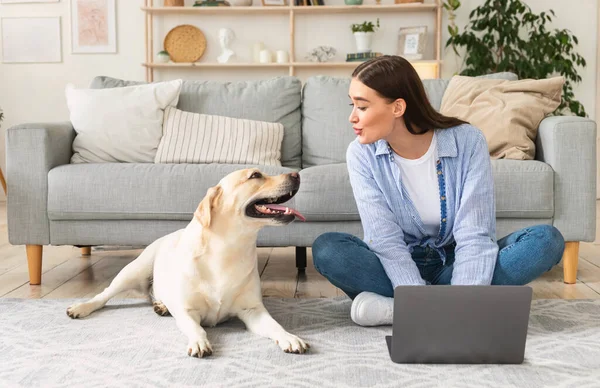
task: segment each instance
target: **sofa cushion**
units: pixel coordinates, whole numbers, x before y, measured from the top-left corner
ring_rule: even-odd
[[[301,114],[300,110],[301,96],[301,82],[298,78],[289,76],[282,76],[263,80],[230,82],[208,81],[194,81],[184,80],[182,87],[177,108],[189,112],[199,113],[262,121],[282,123],[285,129],[282,147],[282,166],[297,168],[301,167]],[[94,78],[89,86],[93,88],[107,88],[128,86],[143,83],[138,81],[127,81],[104,76],[99,76]]]
[[[212,115],[201,114],[182,111],[174,107],[166,107],[162,129],[162,134],[154,162],[159,163],[212,163],[251,164],[281,166],[281,143],[283,138],[284,128],[282,124]]]
[[[308,78],[303,86],[302,107],[302,168],[335,163],[344,163],[347,145],[356,138],[349,119],[352,110],[348,93],[350,81],[349,77],[314,76]],[[436,79],[424,79],[423,84],[427,95],[432,105],[436,110],[440,109],[442,98],[450,80]],[[517,76],[512,73],[504,72],[481,76],[481,78],[516,80]]]
[[[495,183],[496,203],[496,218],[551,218],[554,213],[554,173],[551,167],[543,162],[536,161],[493,160],[492,165]],[[295,207],[310,221],[356,221],[360,219],[349,181],[346,163],[310,167],[300,171],[301,181],[301,187],[295,198]]]
[[[468,122],[481,129],[486,138],[491,156],[496,159],[503,158],[521,160],[533,160],[535,155],[535,141],[540,122],[560,105],[562,92],[565,78],[561,76],[544,79],[526,79],[513,81],[501,80],[477,79],[472,77],[456,76],[451,79],[443,98],[441,112],[446,115],[456,117]]]
[[[229,173],[239,169],[251,167],[247,165],[221,164],[154,164],[110,163],[108,164],[80,164],[62,165],[51,170],[48,174],[48,215],[51,220],[190,220],[199,203],[204,197],[208,188],[217,184],[220,179]],[[258,166],[265,174],[274,175],[298,170],[274,166]]]
[[[149,163],[153,162],[161,139],[164,113],[166,108],[173,108],[178,102],[182,81],[176,80],[145,85],[133,85],[128,87],[109,89],[78,89],[69,83],[65,89],[67,105],[70,112],[70,120],[77,135],[74,140],[71,163],[95,163],[118,162]]]
[[[548,218],[554,216],[554,172],[550,165],[540,161],[522,161],[506,159],[502,160],[492,160],[496,201],[496,218]]]
[[[339,163],[326,165],[310,167],[300,170],[301,183],[299,191],[295,197],[295,208],[301,212],[308,221],[360,221],[349,179],[346,163]]]

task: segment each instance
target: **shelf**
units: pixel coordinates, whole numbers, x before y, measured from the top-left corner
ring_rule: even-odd
[[[159,43],[155,43],[154,24],[154,19],[167,15],[188,15],[198,17],[210,15],[245,16],[255,19],[261,15],[280,15],[289,18],[289,43],[288,52],[291,60],[296,59],[296,20],[300,18],[305,19],[311,15],[319,15],[380,13],[384,14],[391,13],[397,14],[404,12],[413,14],[421,12],[427,13],[435,18],[435,22],[433,30],[434,38],[434,60],[428,60],[410,61],[422,78],[439,78],[441,73],[442,31],[442,20],[443,4],[442,0],[436,0],[426,3],[421,3],[350,5],[296,6],[297,5],[274,6],[255,5],[251,6],[203,7],[153,6],[156,0],[144,0],[141,10],[145,13],[145,39],[146,53],[143,65],[146,71],[146,78],[149,82],[153,82],[155,69],[205,69],[210,70],[245,69],[288,69],[290,77],[295,75],[296,71],[310,72],[311,69],[352,69],[363,62],[328,62],[320,63],[303,61],[283,63],[267,63],[239,62],[222,64],[217,62],[170,63],[153,63],[154,49]]]
[[[316,62],[296,62],[289,65],[296,67],[354,67],[358,66],[361,62],[320,62],[322,63]],[[412,66],[427,65],[437,65],[440,61],[432,60],[420,60],[416,61],[411,61]]]
[[[297,6],[289,7],[296,13],[353,13],[376,12],[380,11],[387,12],[414,12],[433,11],[437,9],[437,4],[429,4],[415,3],[413,4],[373,5],[365,5],[349,6],[345,5],[339,6]]]
[[[337,13],[352,13],[377,12],[381,11],[386,12],[413,12],[434,11],[438,9],[438,4],[408,3],[406,4],[376,5],[364,5],[348,6],[344,5],[336,6],[266,6],[212,7],[140,7],[144,11],[153,14],[204,14],[227,13],[237,13],[241,14],[256,13],[260,14],[269,13],[279,13],[283,14],[292,11],[295,13],[308,13],[312,14],[316,13],[320,14]]]
[[[291,7],[285,6],[255,6],[225,7],[221,6],[197,7],[188,7],[190,6],[182,7],[173,6],[171,7],[141,7],[142,10],[148,13],[153,14],[207,14],[230,13],[246,14],[251,13],[260,13],[276,13],[285,14],[289,13]]]
[[[339,67],[357,67],[362,62],[301,62],[279,63],[261,63],[243,62],[225,63],[205,62],[183,63],[176,63],[170,62],[168,63],[144,63],[141,65],[151,68],[215,68],[219,67],[226,68],[236,68],[253,67],[257,68],[266,67],[279,67],[283,68],[288,67],[296,67],[319,68],[328,67],[332,68]],[[419,60],[417,61],[411,61],[412,66],[425,66],[438,65],[440,61],[432,60]]]
[[[290,66],[290,63],[241,63],[243,62],[235,63],[220,63],[210,62],[176,63],[170,62],[168,63],[144,63],[141,65],[151,68],[220,68],[234,68],[255,67],[259,68],[264,67],[277,67],[286,68]]]

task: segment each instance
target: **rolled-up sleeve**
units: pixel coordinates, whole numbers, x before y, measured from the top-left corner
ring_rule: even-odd
[[[346,157],[350,181],[361,220],[364,233],[364,239],[370,248],[378,257],[394,288],[399,285],[426,285],[425,281],[421,277],[418,269],[412,258],[404,239],[404,234],[375,179],[372,172],[372,166],[360,144],[353,141],[348,147]]]

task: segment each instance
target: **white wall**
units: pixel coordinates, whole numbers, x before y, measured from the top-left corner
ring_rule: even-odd
[[[0,104],[5,114],[0,137],[0,165],[4,172],[5,160],[4,143],[5,129],[17,123],[68,120],[69,116],[64,97],[64,86],[70,82],[79,87],[86,87],[95,75],[104,75],[133,80],[145,80],[145,69],[140,65],[144,60],[144,13],[140,10],[143,0],[117,0],[117,54],[71,54],[70,0],[61,0],[57,3],[0,4],[0,17],[33,16],[60,16],[63,62],[56,64],[4,64],[0,62]],[[296,48],[298,61],[310,49],[319,45],[333,45],[338,51],[337,60],[344,60],[344,53],[354,51],[354,41],[349,28],[350,24],[380,18],[382,28],[376,35],[373,46],[376,51],[395,54],[397,29],[402,26],[426,24],[433,30],[434,14],[388,14],[366,13],[358,14],[298,15],[296,22]],[[204,60],[214,62],[219,54],[217,32],[220,27],[231,27],[238,36],[232,47],[242,59],[249,60],[253,42],[262,41],[271,49],[287,49],[289,42],[288,14],[263,15],[258,14],[251,16],[212,15],[207,18],[170,15],[158,20],[155,27],[155,51],[162,48],[162,41],[169,28],[182,23],[193,23],[203,30],[209,40]],[[581,0],[574,2],[559,0],[526,0],[535,12],[553,8],[557,14],[554,25],[559,28],[568,28],[580,39],[579,53],[587,59],[588,67],[580,72],[584,81],[574,89],[576,96],[585,106],[591,118],[595,120],[597,59],[597,23],[598,6],[595,0]],[[257,70],[221,70],[198,69],[176,71],[156,70],[155,80],[173,78],[234,80],[262,78],[287,74],[287,69]],[[298,70],[297,75],[302,78],[318,73],[348,77],[350,69]],[[470,10],[485,0],[463,0],[457,22],[461,27],[465,24]],[[445,51],[442,75],[447,78],[456,72],[456,66],[450,49]],[[343,4],[343,0],[326,0],[327,4]],[[375,0],[364,0],[367,5]],[[394,0],[383,0],[384,5]],[[427,52],[432,55],[432,44]],[[162,4],[162,0],[155,0],[156,4]],[[186,6],[194,2],[186,0]],[[444,32],[443,42],[448,38]],[[254,0],[256,6],[261,0]],[[444,17],[444,31],[447,24]]]

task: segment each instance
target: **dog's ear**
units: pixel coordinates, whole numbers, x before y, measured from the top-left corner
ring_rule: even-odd
[[[214,209],[221,196],[222,191],[221,187],[218,185],[208,189],[206,195],[200,203],[194,214],[194,216],[201,224],[204,228],[208,228],[210,225],[213,212]]]

